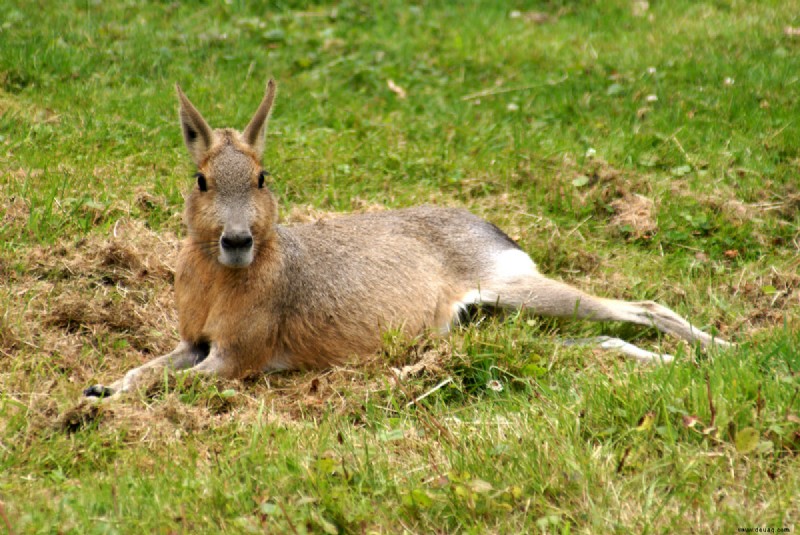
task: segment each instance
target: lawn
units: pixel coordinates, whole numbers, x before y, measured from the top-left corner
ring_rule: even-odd
[[[663,532],[733,533],[750,527],[793,533],[800,523],[800,251],[800,1],[410,2],[141,3],[120,1],[10,2],[0,3],[0,388],[0,533],[254,532],[291,533],[546,533]],[[181,137],[174,84],[180,84],[212,126],[243,128],[260,101],[269,75],[280,84],[263,158],[285,223],[424,204],[466,207],[507,231],[536,261],[542,272],[604,297],[658,301],[738,346],[707,352],[643,328],[483,313],[445,338],[406,340],[389,332],[382,353],[330,370],[279,373],[237,381],[156,375],[141,390],[114,404],[83,403],[81,391],[172,349],[178,338],[171,282],[182,229],[183,194],[193,186],[193,169]],[[616,336],[678,357],[672,366],[641,366],[613,352],[560,343],[568,337]]]

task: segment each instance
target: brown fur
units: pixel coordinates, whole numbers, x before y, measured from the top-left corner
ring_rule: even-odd
[[[243,134],[231,129],[212,130],[178,87],[181,123],[187,148],[198,167],[198,184],[186,200],[185,217],[188,232],[177,262],[175,289],[181,341],[175,351],[133,370],[108,388],[97,385],[87,390],[87,395],[105,395],[130,390],[144,369],[165,366],[233,378],[268,369],[323,367],[379,351],[386,329],[398,329],[412,337],[426,330],[446,330],[466,304],[479,303],[528,309],[543,315],[632,322],[651,326],[704,345],[719,343],[667,308],[652,302],[623,302],[595,297],[539,274],[533,263],[502,230],[464,210],[428,206],[342,217],[288,228],[277,224],[277,201],[267,187],[261,187],[261,162],[265,128],[275,94],[275,84],[270,79],[264,99]],[[646,361],[664,357],[644,351]]]

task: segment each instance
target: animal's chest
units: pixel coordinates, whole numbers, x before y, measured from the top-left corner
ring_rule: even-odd
[[[282,369],[295,367],[292,353],[282,347],[279,338],[279,323],[272,298],[272,287],[262,272],[232,271],[188,255],[180,259],[176,271],[175,286],[181,339],[191,343],[207,342],[218,357],[230,360],[242,374],[253,371],[261,371],[268,368]]]
[[[179,328],[181,336],[184,340],[195,342],[201,340],[218,343],[230,340],[248,338],[248,332],[259,329],[252,317],[264,315],[254,313],[255,303],[254,297],[259,292],[248,280],[226,272],[213,264],[186,254],[177,265],[175,283],[176,301],[179,317]]]
[[[206,332],[206,324],[210,313],[215,303],[220,297],[214,283],[213,276],[194,259],[184,254],[177,267],[175,277],[175,286],[176,302],[179,318],[179,330],[182,339],[192,342],[196,342],[208,337],[209,333]]]

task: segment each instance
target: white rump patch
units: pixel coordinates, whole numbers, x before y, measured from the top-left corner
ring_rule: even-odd
[[[491,281],[502,282],[524,276],[530,276],[538,274],[535,264],[526,253],[518,249],[506,249],[494,255],[492,259],[493,263],[490,269],[490,279],[486,282],[486,286],[491,286]],[[497,291],[480,288],[481,281],[476,281],[479,287],[469,291],[451,305],[451,322],[441,330],[445,333],[449,331],[451,323],[458,323],[460,317],[469,305],[484,304],[491,306],[497,304],[500,296]]]
[[[521,276],[534,275],[538,273],[535,264],[528,255],[524,251],[517,249],[507,249],[494,256],[493,277],[501,280],[515,278]]]
[[[476,304],[481,302],[479,290],[472,290],[465,295],[451,306],[451,309],[453,321],[457,321],[461,313],[465,312],[468,305]]]
[[[450,327],[453,323],[458,324],[461,316],[466,311],[468,306],[483,303],[492,305],[496,303],[499,297],[496,291],[483,291],[475,289],[468,292],[457,301],[451,305],[451,318],[447,325],[443,326],[442,330],[443,334],[449,332]]]

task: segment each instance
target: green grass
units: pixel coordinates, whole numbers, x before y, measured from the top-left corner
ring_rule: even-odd
[[[370,2],[244,4],[11,1],[0,5],[0,264],[0,532],[471,532],[730,532],[749,527],[791,528],[800,521],[800,300],[800,124],[796,119],[800,64],[800,40],[784,29],[800,27],[800,2],[654,2],[640,15],[632,2]],[[242,382],[155,380],[148,393],[96,410],[77,404],[83,386],[115,377],[176,343],[176,321],[170,289],[183,200],[193,172],[178,129],[174,83],[179,83],[213,126],[245,126],[271,74],[280,85],[264,157],[287,220],[320,210],[338,212],[429,203],[467,207],[509,231],[545,272],[603,296],[657,300],[741,345],[709,355],[634,327],[487,317],[443,340],[409,345],[388,336],[385,354],[338,370],[271,375]],[[616,335],[649,347],[659,344],[680,358],[674,366],[639,367],[612,354],[559,345],[557,337]],[[411,364],[433,354],[435,365],[397,385],[389,368]],[[623,218],[636,194],[653,202],[637,219]],[[408,403],[449,378],[450,382],[415,405]],[[408,92],[404,100],[388,89],[388,79]],[[528,20],[531,11],[548,14],[543,24]]]

